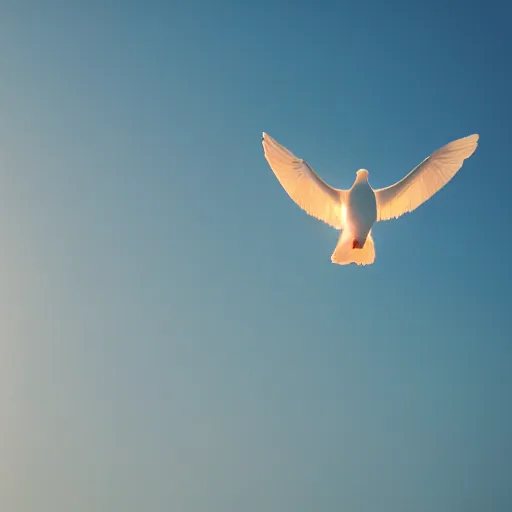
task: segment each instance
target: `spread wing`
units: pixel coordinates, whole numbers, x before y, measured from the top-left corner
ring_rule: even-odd
[[[346,203],[346,191],[335,189],[326,184],[304,160],[297,157],[264,132],[262,143],[266,160],[282,186],[295,203],[310,215],[324,222],[337,229],[342,229],[342,205]]]
[[[477,148],[479,135],[475,134],[452,142],[439,149],[427,158],[399,182],[387,188],[375,190],[377,206],[377,220],[381,221],[399,217],[404,214],[414,210],[429,199],[450,181],[461,168],[465,159],[469,158]]]

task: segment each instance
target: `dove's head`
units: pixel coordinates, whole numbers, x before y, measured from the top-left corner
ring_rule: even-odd
[[[360,182],[361,181],[367,181],[368,179],[369,172],[365,169],[359,169],[356,173],[356,181]]]

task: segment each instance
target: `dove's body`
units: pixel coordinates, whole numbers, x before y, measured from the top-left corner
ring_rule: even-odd
[[[335,250],[331,258],[332,263],[342,264],[355,263],[362,265],[373,263],[375,256],[373,241],[371,234],[371,229],[377,218],[377,210],[375,194],[368,181],[368,173],[365,169],[357,172],[356,180],[346,195],[346,207],[342,211],[342,218],[344,226],[342,230]]]
[[[368,173],[363,170],[359,171],[355,181],[348,193],[346,226],[345,230],[350,232],[353,236],[355,245],[360,245],[360,249],[364,246],[367,236],[376,220],[377,216],[377,211],[375,194],[368,181]]]
[[[362,169],[357,172],[355,181],[349,190],[336,189],[326,184],[304,160],[300,159],[265,133],[262,141],[266,159],[277,178],[290,197],[306,212],[341,231],[337,246],[331,257],[332,263],[343,264],[355,263],[359,265],[372,264],[375,258],[375,252],[371,229],[375,222],[396,218],[417,208],[441,189],[461,168],[465,159],[472,155],[476,149],[479,136],[474,135],[449,143],[433,153],[401,180],[390,187],[373,190],[368,181],[368,171]]]

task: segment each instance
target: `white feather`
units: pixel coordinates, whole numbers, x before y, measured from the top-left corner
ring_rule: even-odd
[[[310,215],[324,222],[337,229],[341,229],[343,225],[342,218],[342,207],[345,203],[346,191],[336,189],[326,184],[304,160],[297,157],[264,132],[262,143],[266,160],[282,186],[295,203]]]
[[[475,134],[452,142],[439,149],[427,158],[399,182],[387,188],[375,190],[377,205],[377,220],[381,221],[399,217],[404,214],[413,211],[430,198],[449,182],[461,168],[465,159],[469,158],[477,148],[479,136]]]

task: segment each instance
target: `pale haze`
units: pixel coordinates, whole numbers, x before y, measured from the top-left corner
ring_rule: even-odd
[[[512,86],[510,8],[506,3],[384,2],[68,2],[3,2],[0,8],[0,511],[5,512],[310,512],[510,512],[512,508],[512,385],[510,231],[510,130]],[[378,258],[368,267],[333,265],[329,259],[340,233],[304,213],[286,195],[264,158],[260,139],[263,130],[301,155],[332,187],[349,188],[358,169],[369,169],[374,188],[396,183],[435,149],[466,135],[480,133],[479,148],[447,186],[414,212],[372,230]]]

